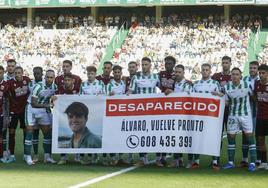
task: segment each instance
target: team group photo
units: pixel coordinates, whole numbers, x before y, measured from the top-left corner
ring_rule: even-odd
[[[3,187],[146,187],[266,187],[268,167],[267,161],[268,111],[268,2],[259,0],[239,1],[187,1],[127,1],[26,1],[11,0],[0,3],[0,97],[0,174]]]

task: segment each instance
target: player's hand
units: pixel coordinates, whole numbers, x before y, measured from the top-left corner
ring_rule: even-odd
[[[169,89],[166,89],[164,92],[165,95],[170,95],[168,94],[173,93],[173,90]]]

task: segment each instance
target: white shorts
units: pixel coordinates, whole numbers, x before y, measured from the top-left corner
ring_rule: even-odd
[[[228,117],[227,132],[229,134],[236,134],[241,130],[245,132],[246,133],[252,133],[253,131],[253,123],[252,116],[250,115],[246,116],[230,116]]]
[[[25,122],[26,126],[46,125],[51,125],[52,123],[52,114],[47,112],[46,109],[40,108],[31,108],[33,107],[29,104],[26,105],[25,114]]]

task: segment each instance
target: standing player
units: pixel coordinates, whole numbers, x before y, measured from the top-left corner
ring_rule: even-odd
[[[39,127],[35,118],[35,113],[36,109],[32,108],[31,104],[31,100],[34,86],[38,83],[42,82],[43,76],[43,71],[42,67],[34,67],[33,70],[34,81],[33,79],[29,84],[30,95],[29,96],[27,102],[28,104],[26,105],[25,112],[25,119],[26,131],[28,126],[33,126],[33,138],[32,143],[34,152],[34,156],[33,160],[35,163],[38,162],[38,154],[39,136]],[[31,120],[33,121],[30,121]]]
[[[3,149],[4,147],[3,159],[6,161],[10,154],[10,152],[7,148],[7,129],[10,123],[9,105],[9,101],[8,97],[5,97],[3,103],[3,124],[4,128],[3,133]],[[7,65],[6,69],[7,73],[4,76],[4,80],[7,81],[15,77],[14,71],[17,63],[16,62],[14,59],[11,59],[7,61]]]
[[[72,69],[72,61],[68,60],[64,60],[62,66],[63,74],[59,76],[58,75],[55,79],[55,83],[59,88],[62,84],[63,86],[64,79],[64,75],[66,74],[70,74],[70,72],[72,75],[72,76],[74,80],[74,84],[76,87],[80,87],[82,81],[80,77],[74,74],[72,74],[71,71]]]
[[[229,106],[229,112],[227,129],[228,147],[228,163],[222,168],[226,169],[235,168],[234,162],[235,150],[235,141],[236,135],[240,130],[241,127],[243,132],[244,131],[246,139],[249,144],[249,150],[251,162],[248,168],[249,171],[255,171],[256,149],[255,141],[253,134],[253,126],[252,117],[249,98],[252,93],[251,85],[250,85],[245,81],[241,81],[242,73],[239,68],[233,68],[231,72],[232,77],[232,81],[225,85],[225,91],[226,101]]]
[[[246,76],[242,79],[250,84],[252,89],[254,89],[255,82],[258,80],[259,80],[258,71],[259,64],[257,61],[253,61],[249,63],[249,76]],[[241,167],[248,167],[248,156],[249,146],[246,140],[244,132],[242,132],[242,160],[240,164]],[[253,131],[255,131],[256,123],[257,106],[256,101],[250,99],[252,117],[253,119]],[[257,159],[256,164],[258,165],[260,164],[258,144],[258,139],[256,138]]]
[[[151,73],[151,59],[147,57],[145,57],[141,59],[142,65],[142,71],[133,76],[127,95],[132,94],[149,94],[156,93],[157,90],[155,89],[160,86],[160,82],[159,77],[157,74]],[[140,161],[136,164],[143,167],[148,161],[147,156],[145,153],[141,153],[140,156]]]
[[[7,65],[6,70],[7,72],[4,76],[4,80],[6,80],[6,81],[11,79],[15,77],[15,71],[14,73],[16,65],[17,64],[15,60],[13,59],[11,59],[7,61]]]
[[[105,63],[104,61],[103,68],[103,74],[101,75],[96,76],[96,79],[103,82],[106,87],[107,85],[113,77],[111,76],[110,75],[112,71],[112,67],[113,65],[110,61],[106,61]],[[103,163],[104,165],[108,165],[107,161],[106,157],[107,159],[107,154],[104,153],[103,156]]]
[[[256,138],[259,145],[259,153],[261,161],[261,165],[257,168],[262,169],[267,169],[268,171],[267,158],[267,151],[265,142],[265,138],[268,134],[268,66],[263,64],[259,66],[258,71],[259,69],[259,74],[260,80],[256,81],[254,91],[254,93],[257,99],[257,105],[258,109],[257,111],[256,132]]]
[[[118,65],[115,65],[113,68],[113,74],[114,78],[109,82],[106,88],[106,91],[107,95],[111,96],[116,95],[122,95],[126,93],[126,85],[124,81],[122,79],[122,67]],[[110,154],[112,160],[111,164],[114,165],[123,165],[127,163],[123,160],[123,154],[121,153],[119,154],[119,158],[117,161],[115,154]]]
[[[18,66],[15,69],[15,77],[8,81],[9,93],[9,104],[10,115],[11,119],[9,129],[9,141],[8,143],[9,147],[10,155],[6,162],[7,163],[15,162],[15,154],[14,156],[15,148],[15,134],[18,123],[20,124],[20,127],[23,131],[24,137],[23,141],[25,138],[25,117],[24,119],[25,108],[29,94],[29,86],[30,80],[27,76],[23,76],[23,68]]]
[[[212,76],[212,79],[218,81],[221,87],[221,92],[225,93],[224,92],[224,87],[227,83],[231,81],[231,67],[232,63],[231,62],[231,58],[229,56],[225,56],[223,57],[222,58],[222,72],[216,73]],[[223,123],[223,127],[222,132],[224,131],[224,127],[227,127],[228,117],[228,107],[225,107]],[[220,160],[219,161],[219,156],[218,159],[218,164]],[[221,146],[222,148],[222,143]]]
[[[111,62],[107,61],[105,63],[104,61],[103,68],[103,74],[101,75],[96,76],[97,81],[98,80],[100,80],[104,83],[105,87],[110,81],[113,77],[111,76],[110,75],[112,71],[112,66],[113,66]]]
[[[0,119],[0,159],[3,163],[4,162],[7,160],[3,158],[3,127],[4,129],[3,125],[4,121],[2,120],[4,119],[3,114],[3,110],[2,106],[3,108],[4,97],[5,99],[8,95],[8,85],[6,81],[4,79],[4,70],[3,66],[0,66],[0,107],[1,105],[0,112],[0,116],[1,114]]]
[[[78,95],[79,93],[79,89],[81,89],[74,84],[73,75],[70,73],[66,73],[64,76],[64,80],[63,85],[61,85],[58,89],[55,94],[58,95]],[[60,161],[56,164],[62,165],[67,163],[67,155],[65,154],[61,154],[61,158]]]
[[[219,83],[215,80],[211,79],[211,65],[206,63],[201,66],[201,70],[202,78],[201,80],[195,82],[193,86],[193,92],[200,93],[210,93],[214,95],[218,95],[221,96],[221,89]],[[187,166],[187,168],[199,168],[199,154],[195,154],[193,155],[192,155],[194,158],[194,162],[192,165],[192,159],[191,155],[190,155],[189,162]],[[217,157],[212,156],[212,168],[216,170],[219,170],[219,166],[217,158]]]
[[[132,77],[136,74],[138,70],[138,66],[137,62],[133,61],[130,61],[128,64],[128,68],[129,76],[125,77],[124,75],[122,79],[125,81],[126,85],[126,93],[128,89],[129,88]]]
[[[51,127],[52,123],[52,118],[51,109],[50,109],[52,105],[51,100],[50,102],[51,98],[55,93],[58,87],[54,83],[55,76],[55,72],[52,70],[46,70],[45,80],[41,83],[36,84],[33,90],[31,102],[31,104],[33,108],[37,108],[38,112],[35,113],[35,117],[37,120],[41,130],[42,130],[44,137],[43,143],[44,151],[44,163],[55,163],[57,162],[52,159],[51,152],[51,143],[52,131]],[[27,126],[27,132],[25,140],[24,153],[24,159],[28,165],[33,165],[34,163],[32,160],[31,156],[32,138],[32,133],[33,129],[32,126]]]
[[[174,71],[175,75],[175,82],[173,85],[173,89],[167,89],[165,90],[165,94],[167,95],[173,92],[176,93],[186,92],[188,93],[192,92],[192,84],[190,81],[186,80],[184,76],[185,72],[184,71],[185,69],[183,65],[181,64],[180,64],[176,66]],[[171,167],[182,167],[184,166],[183,161],[183,154],[179,153],[175,153],[174,156],[174,161],[168,166]],[[189,155],[190,157],[192,156],[190,155]]]
[[[76,88],[80,88],[81,83],[82,81],[80,77],[76,75],[71,73],[72,67],[72,61],[68,60],[64,60],[62,64],[62,68],[63,74],[59,76],[58,75],[55,79],[55,84],[56,84],[58,88],[63,86],[64,84],[64,75],[67,74],[71,74],[74,81],[73,82]],[[78,159],[74,159],[77,161],[80,161],[79,156],[80,155],[76,155],[74,156]]]
[[[84,81],[81,85],[80,90],[80,94],[83,95],[104,95],[105,93],[105,87],[104,83],[100,80],[97,80],[96,77],[97,70],[96,67],[92,66],[89,66],[86,68],[88,80]],[[93,163],[97,163],[98,161],[98,154],[94,155]],[[106,160],[103,160],[103,164],[106,165],[108,165],[107,164]],[[90,157],[93,157],[91,156],[93,155],[89,154]],[[104,159],[106,156],[107,155],[104,155]],[[83,163],[83,160],[80,161]]]
[[[131,79],[132,79],[135,74],[136,76],[136,74],[138,70],[138,66],[137,62],[133,61],[130,61],[128,64],[128,68],[129,76],[125,77],[123,77],[121,78],[125,81],[126,87],[126,93],[128,90],[130,85]],[[133,154],[131,153],[129,153],[128,158],[128,163],[131,164],[133,163]]]
[[[97,80],[96,77],[97,68],[93,66],[89,66],[86,68],[88,80],[84,81],[81,85],[80,90],[80,94],[83,95],[101,95],[105,94],[105,87],[104,83],[100,80]]]
[[[164,60],[165,64],[165,71],[163,71],[159,72],[159,76],[160,82],[161,87],[160,88],[162,93],[164,93],[166,89],[173,89],[174,81],[175,77],[174,72],[174,67],[176,63],[176,59],[175,58],[171,56],[166,56]],[[156,153],[156,165],[160,167],[163,167],[165,164],[166,166],[166,153]]]

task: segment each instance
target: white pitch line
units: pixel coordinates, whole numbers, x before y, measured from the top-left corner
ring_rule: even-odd
[[[136,169],[140,167],[138,166],[134,166],[130,167],[127,168],[123,169],[122,169],[116,172],[112,173],[106,175],[91,179],[85,182],[75,185],[68,187],[71,188],[80,188],[91,185],[98,182],[102,181],[106,179],[108,179],[112,177],[120,175],[125,173]],[[155,162],[155,160],[151,160],[153,161],[149,161],[148,164],[151,164]],[[165,158],[169,158],[172,156],[168,156]]]
[[[117,176],[124,173],[131,171],[139,167],[137,166],[131,166],[133,167],[126,168],[116,172],[112,173],[102,176],[95,178],[79,184],[69,187],[70,188],[79,188],[83,187],[99,182],[112,177]]]

